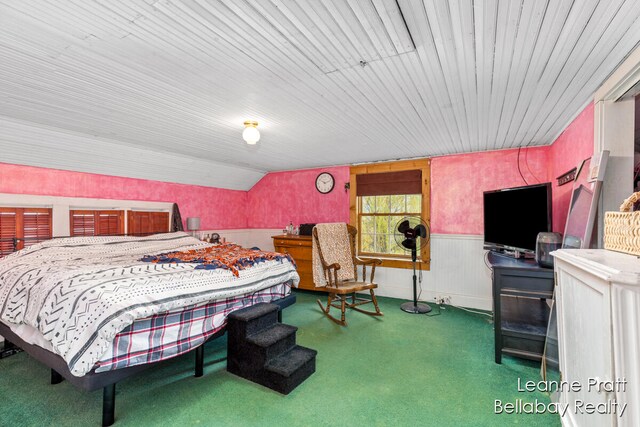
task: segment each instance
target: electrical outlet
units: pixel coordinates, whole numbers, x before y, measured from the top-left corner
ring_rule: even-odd
[[[449,296],[437,296],[433,298],[437,305],[450,304],[451,302],[451,297]]]

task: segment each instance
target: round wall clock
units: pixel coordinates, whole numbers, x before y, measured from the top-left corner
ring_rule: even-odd
[[[317,191],[323,194],[327,194],[333,190],[335,184],[335,180],[332,174],[326,172],[322,172],[317,176],[315,184]]]

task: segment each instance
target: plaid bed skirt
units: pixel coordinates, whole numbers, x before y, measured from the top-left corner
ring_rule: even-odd
[[[228,315],[233,311],[262,302],[269,302],[285,297],[291,293],[291,282],[286,282],[259,291],[249,295],[242,295],[230,298],[214,301],[203,306],[190,306],[137,320],[131,325],[116,335],[111,348],[96,364],[94,372],[101,372],[164,360],[183,354],[200,345],[226,325]]]

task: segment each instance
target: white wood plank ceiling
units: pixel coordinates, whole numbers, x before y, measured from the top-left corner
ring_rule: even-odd
[[[0,0],[0,162],[6,162],[248,190],[265,172],[361,162],[550,144],[591,99],[592,93],[640,41],[640,7],[637,0],[398,0],[128,0]],[[258,120],[262,138],[256,147],[247,146],[240,137],[246,119]]]

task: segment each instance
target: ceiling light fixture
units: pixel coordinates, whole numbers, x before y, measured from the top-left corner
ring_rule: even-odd
[[[258,142],[260,138],[260,134],[257,128],[258,125],[258,121],[245,121],[244,124],[245,128],[242,134],[243,139],[245,140],[247,144],[254,145]]]

